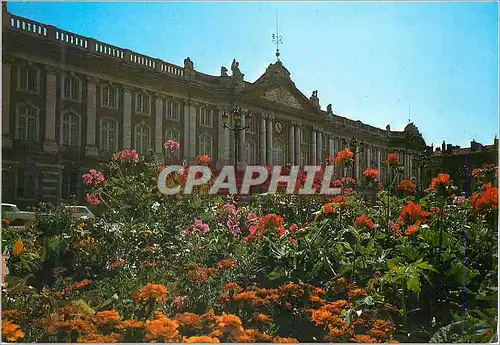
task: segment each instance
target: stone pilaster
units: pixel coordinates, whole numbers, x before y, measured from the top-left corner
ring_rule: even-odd
[[[43,145],[44,151],[53,153],[57,151],[56,132],[56,105],[57,99],[56,95],[57,81],[57,70],[51,66],[46,66],[46,97],[45,126],[45,136]]]
[[[370,144],[367,148],[367,168],[375,168],[372,166],[371,157],[372,151],[373,149],[371,145]]]
[[[247,163],[246,140],[246,130],[242,130],[238,133],[239,137],[239,164],[241,164],[246,165]],[[246,125],[246,121],[245,114],[241,114],[241,126],[243,129]]]
[[[155,129],[154,133],[155,137],[155,153],[158,155],[163,157],[163,121],[164,115],[163,108],[164,100],[162,99],[162,95],[156,93],[155,98]]]
[[[360,175],[360,169],[359,162],[360,164],[359,157],[359,153],[357,154],[355,154],[355,177],[358,183],[359,183]]]
[[[183,112],[181,121],[183,121],[183,141],[181,145],[183,149],[183,155],[185,160],[187,160],[189,156],[189,152],[190,146],[194,145],[194,143],[190,143],[190,135],[189,137],[190,131],[189,132],[190,125],[189,106],[189,102],[183,102]]]
[[[410,178],[413,177],[413,156],[414,155],[410,154],[409,159],[409,166]]]
[[[229,164],[229,150],[230,146],[229,139],[229,130],[226,128],[224,128],[224,121],[223,117],[224,111],[221,106],[219,106],[218,115],[218,145],[217,164],[217,168],[220,168],[225,165]]]
[[[296,146],[295,139],[295,125],[293,122],[290,127],[289,138],[289,160],[291,165],[295,165],[295,144]]]
[[[270,115],[267,119],[266,129],[267,137],[267,141],[266,145],[267,151],[267,163],[271,166],[272,166],[274,162],[273,155],[273,119]]]
[[[312,165],[316,165],[317,163],[317,158],[316,160],[317,154],[317,133],[315,129],[312,130],[311,141],[311,157],[310,164]]]
[[[12,85],[11,81],[12,77],[11,75],[12,65],[10,61],[6,61],[4,60],[2,64],[2,123],[2,144],[4,148],[8,148],[12,147],[12,136],[10,132],[10,121],[11,117],[10,102],[10,92]]]
[[[302,164],[301,159],[301,129],[299,124],[297,123],[294,124],[295,134],[295,138],[294,136],[295,142],[295,163],[296,165],[300,165]]]
[[[381,152],[380,148],[376,148],[376,156],[377,164],[377,168],[379,171],[380,173],[381,167]]]
[[[132,120],[131,116],[132,112],[132,90],[124,86],[123,91],[123,104],[124,102],[123,111],[123,149],[128,149],[132,148]]]
[[[97,80],[88,76],[87,81],[87,133],[85,151],[88,156],[98,156],[98,150],[96,144],[96,129],[97,125],[96,110],[96,100]]]
[[[317,153],[316,164],[321,165],[322,165],[324,160],[323,157],[323,134],[321,131],[317,131]]]
[[[196,136],[197,118],[197,103],[190,101],[188,104],[189,129],[189,142],[188,140],[189,152],[188,157],[189,161],[194,161],[196,157],[197,148],[198,140]]]
[[[260,143],[260,161],[262,165],[265,165],[267,162],[266,156],[267,158],[266,138],[267,134],[266,129],[266,118],[264,114],[261,114],[261,118],[260,133],[260,139],[259,137]]]

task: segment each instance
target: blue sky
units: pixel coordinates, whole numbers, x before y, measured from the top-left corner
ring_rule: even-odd
[[[275,59],[271,35],[276,31],[276,14],[278,10],[280,32],[283,36],[283,44],[280,48],[282,62],[288,68],[297,87],[308,97],[316,89],[323,109],[331,102],[335,113],[383,128],[389,123],[393,130],[402,130],[410,118],[421,131],[427,144],[440,145],[441,140],[466,147],[472,139],[489,145],[498,133],[498,6],[496,2],[483,3],[363,2],[182,2],[32,3],[8,2],[10,12],[180,65],[188,55],[199,71],[218,76],[222,65],[229,69],[233,58],[238,60],[247,81],[255,81]]]

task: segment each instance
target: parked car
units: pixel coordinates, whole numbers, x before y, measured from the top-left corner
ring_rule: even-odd
[[[65,206],[70,209],[72,216],[77,219],[81,219],[82,220],[95,218],[94,214],[85,206]]]
[[[1,208],[2,218],[8,220],[11,226],[24,226],[31,222],[35,219],[35,212],[22,211],[14,204],[5,203],[1,203]]]

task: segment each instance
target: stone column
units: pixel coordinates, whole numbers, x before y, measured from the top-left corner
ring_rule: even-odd
[[[161,95],[158,92],[155,96],[155,129],[154,133],[155,137],[155,152],[158,157],[164,157],[163,152],[163,117],[164,119],[163,104],[164,102]]]
[[[260,140],[260,161],[263,166],[267,163],[266,155],[267,157],[266,140],[266,118],[264,114],[261,114],[261,124],[259,129],[260,133],[259,142]]]
[[[91,156],[98,156],[98,150],[96,144],[96,129],[97,125],[96,110],[96,101],[97,79],[88,76],[87,81],[87,130],[85,151],[86,155]]]
[[[318,131],[317,134],[317,147],[316,164],[321,165],[323,164],[323,133],[320,131]]]
[[[293,165],[295,164],[295,126],[293,122],[290,127],[289,138],[289,156],[290,164]]]
[[[359,182],[360,176],[359,157],[359,153],[357,154],[355,154],[355,177],[357,181],[358,184]]]
[[[225,165],[229,163],[229,130],[226,128],[224,128],[224,121],[223,117],[224,111],[222,106],[218,106],[218,123],[217,121],[218,128],[218,143],[217,164],[217,168],[220,168]]]
[[[124,104],[123,111],[123,149],[130,149],[132,146],[132,120],[131,116],[132,112],[132,90],[124,86],[123,91],[123,100]]]
[[[409,164],[410,178],[413,177],[413,156],[411,153],[409,159]]]
[[[246,140],[245,130],[242,130],[238,133],[239,137],[239,160],[240,164],[238,165],[246,166],[247,164]],[[245,114],[241,113],[241,127],[244,128],[246,124],[246,121]]]
[[[4,59],[2,66],[2,93],[3,91],[2,100],[2,144],[4,148],[8,148],[12,147],[12,138],[15,134],[11,136],[10,129],[10,121],[11,117],[10,104],[10,90],[12,86],[11,79],[11,62]]]
[[[367,168],[375,168],[373,167],[372,166],[371,159],[372,147],[373,146],[368,146],[367,149]]]
[[[381,165],[381,153],[380,148],[376,148],[376,154],[377,164],[377,168],[379,171],[380,173]]]
[[[189,148],[195,143],[190,143],[189,130],[190,121],[189,110],[189,103],[184,101],[183,102],[182,108],[183,106],[182,120],[184,128],[183,129],[183,141],[181,144],[183,148],[183,156],[185,160],[187,160],[189,156]]]
[[[45,125],[45,139],[43,145],[44,151],[53,153],[57,151],[56,132],[56,105],[57,99],[56,94],[57,82],[57,78],[56,74],[57,70],[51,66],[46,66],[46,102]]]
[[[188,106],[189,110],[189,145],[188,143],[189,149],[189,153],[188,157],[190,161],[194,161],[196,157],[196,150],[198,142],[196,135],[197,119],[197,105],[194,101],[190,101]]]
[[[301,139],[300,134],[301,136],[299,124],[298,123],[294,123],[295,137],[294,135],[295,143],[295,164],[297,165],[301,165]]]
[[[334,152],[335,140],[331,138],[329,138],[329,156],[334,156]]]
[[[316,165],[317,159],[316,161],[317,149],[317,132],[313,128],[311,138],[312,138],[311,143],[311,160],[310,164],[312,165]]]
[[[273,146],[272,142],[273,136],[272,130],[273,132],[273,119],[272,117],[268,117],[266,126],[267,132],[267,162],[271,167],[273,164],[273,160],[274,162],[273,155]]]

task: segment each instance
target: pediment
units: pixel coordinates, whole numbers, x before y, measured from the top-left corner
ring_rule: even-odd
[[[277,87],[279,88],[274,88],[266,90],[262,97],[270,101],[282,104],[302,110],[303,108],[299,101],[291,92],[286,89],[282,87]]]

